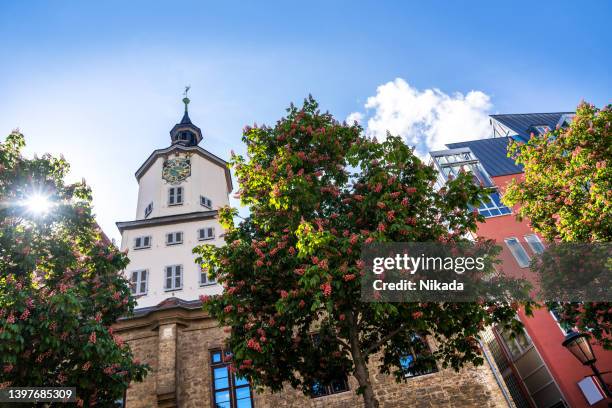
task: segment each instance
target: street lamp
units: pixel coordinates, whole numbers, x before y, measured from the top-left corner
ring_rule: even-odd
[[[565,347],[585,366],[590,366],[594,374],[598,379],[606,396],[612,398],[610,391],[600,372],[595,365],[596,358],[589,340],[589,336],[585,333],[571,332],[567,334],[565,339],[562,344]]]

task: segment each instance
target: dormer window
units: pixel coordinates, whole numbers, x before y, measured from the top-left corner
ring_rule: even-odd
[[[211,199],[208,198],[203,196],[200,196],[200,202],[201,206],[203,206],[207,208],[212,209],[212,203]]]
[[[543,135],[550,131],[550,127],[547,125],[535,125],[537,126],[532,126],[539,135]]]
[[[144,214],[145,218],[146,218],[152,213],[153,207],[153,202],[150,202],[145,209]]]
[[[441,175],[443,176],[445,182],[451,178],[455,178],[462,172],[470,173],[473,177],[475,184],[485,187],[491,187],[494,185],[490,177],[482,165],[469,148],[459,148],[442,151],[431,152],[432,159]]]
[[[168,191],[168,204],[169,206],[178,205],[182,205],[183,203],[183,187],[171,187]]]

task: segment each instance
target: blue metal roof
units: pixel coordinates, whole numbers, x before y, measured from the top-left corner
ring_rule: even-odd
[[[554,113],[537,113],[515,114],[504,114],[490,115],[490,117],[513,131],[524,141],[528,141],[532,132],[537,133],[534,128],[534,126],[547,126],[553,131],[563,116],[575,113],[573,112],[556,112]]]
[[[467,147],[473,152],[490,176],[498,176],[521,173],[523,172],[522,166],[516,165],[513,159],[507,157],[507,148],[511,139],[506,137],[492,138],[462,142],[446,144],[449,149],[453,149]]]

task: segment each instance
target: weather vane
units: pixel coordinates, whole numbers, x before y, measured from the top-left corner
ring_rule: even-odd
[[[190,85],[186,85],[188,86],[185,86],[185,89],[183,93],[184,97],[182,101],[184,102],[185,106],[185,111],[187,111],[187,107],[190,101],[190,100],[188,97],[188,92],[190,89]]]

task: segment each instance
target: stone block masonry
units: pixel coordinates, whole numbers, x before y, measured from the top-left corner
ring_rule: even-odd
[[[130,345],[136,357],[151,366],[152,370],[143,382],[131,384],[127,392],[126,408],[140,408],[171,407],[190,408],[213,407],[212,396],[212,378],[210,350],[221,348],[226,335],[220,327],[199,308],[182,306],[176,303],[117,322],[115,329]],[[466,368],[458,373],[451,369],[443,369],[431,374],[410,378],[407,382],[396,383],[393,377],[380,374],[375,366],[375,359],[372,359],[371,373],[375,393],[382,407],[476,407],[481,408],[509,406],[490,368],[486,365]],[[253,404],[255,408],[323,407],[330,408],[359,407],[363,405],[361,396],[354,394],[358,386],[354,378],[349,378],[350,391],[313,399],[287,386],[281,393],[253,393]]]

